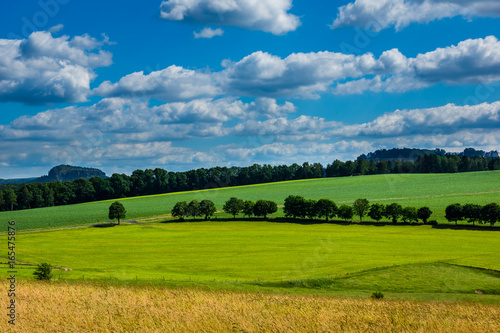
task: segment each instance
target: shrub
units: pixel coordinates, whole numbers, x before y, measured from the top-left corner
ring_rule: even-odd
[[[371,296],[372,299],[383,299],[384,297],[383,293],[379,292],[374,292]]]
[[[52,277],[52,268],[50,264],[46,263],[43,263],[38,265],[34,273],[33,274],[37,280],[50,280]]]

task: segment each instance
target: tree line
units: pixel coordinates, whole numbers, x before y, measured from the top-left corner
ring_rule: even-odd
[[[500,158],[459,156],[448,154],[443,156],[429,154],[420,156],[414,161],[383,161],[377,162],[360,157],[355,161],[344,162],[336,160],[325,167],[320,163],[309,163],[273,166],[266,164],[262,165],[256,164],[246,167],[215,167],[207,169],[203,168],[181,172],[172,172],[159,168],[133,171],[131,175],[114,173],[110,178],[93,177],[89,179],[82,178],[65,182],[54,181],[49,183],[13,184],[0,186],[0,210],[8,210],[25,209],[72,204],[94,201],[155,194],[255,184],[292,180],[331,177],[400,173],[448,173],[493,170],[500,170]]]
[[[284,202],[284,213],[287,218],[299,219],[324,219],[328,221],[337,217],[345,221],[352,220],[355,214],[359,217],[361,223],[366,215],[367,216],[378,223],[384,217],[389,219],[394,223],[401,221],[405,223],[418,223],[420,219],[426,225],[433,212],[427,207],[404,207],[396,203],[385,205],[378,203],[370,204],[367,199],[358,199],[351,205],[343,204],[339,206],[333,201],[329,199],[310,200],[298,195],[289,195]],[[233,218],[240,214],[250,217],[254,216],[266,218],[270,215],[278,211],[278,207],[275,201],[269,200],[258,200],[254,202],[250,200],[243,200],[232,196],[230,199],[226,201],[222,208],[224,212],[233,215]],[[177,202],[174,206],[171,211],[172,216],[182,220],[189,216],[195,218],[202,215],[206,221],[217,212],[215,204],[210,200],[207,199],[200,202],[193,200],[189,203],[185,201]]]
[[[488,223],[492,226],[497,222],[500,222],[500,205],[496,203],[490,203],[483,206],[479,204],[468,203],[463,205],[456,203],[450,205],[446,207],[445,214],[445,218],[450,222],[455,222],[456,225],[460,221],[466,221],[475,225],[476,222],[481,224]]]

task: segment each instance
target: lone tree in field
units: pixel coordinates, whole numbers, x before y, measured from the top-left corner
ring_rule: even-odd
[[[214,216],[212,215],[216,212],[216,208],[215,205],[212,200],[205,199],[200,202],[200,211],[201,215],[205,215],[205,220],[208,220],[210,216]]]
[[[362,222],[362,219],[368,211],[369,209],[369,201],[366,199],[360,199],[362,198],[358,199],[353,203],[353,208],[355,212],[360,218],[360,222]]]
[[[338,217],[339,217],[345,220],[345,221],[350,220],[351,220],[354,214],[354,211],[352,207],[345,204],[344,204],[340,206],[337,213]]]
[[[243,210],[244,206],[244,204],[243,200],[233,197],[232,197],[224,204],[223,209],[224,211],[233,215],[233,218],[236,218],[236,216],[239,212]]]
[[[33,274],[37,280],[50,280],[52,277],[52,268],[50,264],[46,263],[41,263],[43,264],[39,264]]]
[[[200,202],[199,204],[198,200],[194,199],[188,205],[188,215],[193,216],[195,220],[196,218],[196,217],[201,215]]]
[[[445,212],[445,218],[450,222],[454,222],[457,226],[457,221],[462,220],[463,220],[464,216],[463,211],[461,204],[458,203],[447,206]]]
[[[262,216],[267,219],[267,215],[270,214],[275,213],[277,210],[277,205],[274,201],[266,200],[259,200],[255,203],[254,207],[253,212],[255,216]]]
[[[403,210],[402,206],[396,203],[391,203],[385,207],[384,216],[388,218],[391,218],[393,223],[397,223],[398,218],[402,215],[402,210]]]
[[[120,223],[120,219],[122,219],[126,217],[126,211],[124,207],[120,202],[116,201],[110,204],[108,217],[112,220],[117,219],[118,221],[118,226]]]
[[[189,212],[188,205],[185,200],[181,202],[177,202],[173,208],[171,212],[171,213],[173,217],[177,217],[182,220],[183,220],[185,216],[188,216]]]
[[[422,220],[425,225],[432,214],[432,212],[429,207],[424,207],[426,206],[419,208],[417,212],[417,217]]]
[[[336,216],[338,208],[337,209],[336,203],[329,199],[321,199],[316,202],[314,210],[315,209],[317,216],[321,218],[324,217],[327,222],[329,221],[329,218],[332,218]]]
[[[384,205],[377,203],[371,205],[369,211],[367,215],[372,219],[378,222],[383,218],[385,207]]]

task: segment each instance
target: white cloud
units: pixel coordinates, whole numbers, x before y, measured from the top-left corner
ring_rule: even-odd
[[[354,26],[377,31],[393,26],[398,30],[403,28],[414,22],[421,23],[427,23],[431,21],[459,16],[467,18],[474,17],[500,17],[500,3],[496,0],[355,0],[355,1],[339,8],[339,12],[333,23],[332,28],[348,26]]]
[[[178,21],[183,20],[205,24],[227,26],[236,26],[252,30],[259,30],[279,35],[296,30],[301,23],[298,17],[288,12],[292,6],[292,0],[255,0],[251,1],[245,0],[168,0],[162,2],[160,8],[162,19]]]
[[[45,104],[59,102],[84,102],[90,91],[90,83],[95,77],[93,69],[98,67],[109,66],[112,62],[110,53],[101,50],[94,52],[102,43],[87,35],[75,37],[71,39],[67,36],[55,38],[48,32],[41,31],[32,33],[26,40],[16,40],[0,39],[0,101],[16,101],[31,104]]]
[[[470,106],[459,106],[451,104],[439,107],[425,109],[405,110],[397,110],[393,112],[385,114],[368,123],[359,124],[344,126],[330,132],[328,134],[344,138],[349,137],[385,137],[416,136],[414,135],[424,136],[429,134],[434,135],[446,135],[455,133],[464,130],[481,130],[500,127],[500,102],[490,103],[486,103]]]
[[[384,92],[402,92],[424,88],[438,83],[457,84],[481,83],[482,84],[500,81],[500,43],[495,36],[465,40],[456,45],[438,49],[409,59],[395,48],[382,53],[378,59],[373,54],[369,53],[358,56],[333,52],[293,53],[284,58],[260,51],[255,52],[236,62],[225,60],[221,63],[225,68],[218,72],[211,72],[186,69],[182,67],[172,66],[146,75],[142,72],[133,73],[122,78],[117,83],[105,82],[94,90],[94,94],[109,97],[134,97],[155,98],[165,101],[178,101],[222,95],[232,95],[275,98],[279,97],[320,98],[319,93],[358,94],[365,91]]]
[[[427,53],[419,54],[414,58],[406,58],[401,54],[394,57],[398,51],[391,50],[394,54],[390,57],[381,56],[379,61],[383,61],[386,69],[392,67],[390,71],[385,70],[371,78],[363,78],[338,84],[334,90],[337,94],[357,94],[367,91],[382,92],[403,92],[427,87],[442,82],[449,84],[485,84],[500,81],[500,41],[494,36],[489,36],[483,39],[469,39],[461,42],[457,45],[437,49]]]
[[[341,123],[331,121],[329,122],[322,118],[302,115],[294,119],[288,119],[283,117],[270,119],[263,121],[251,120],[238,124],[234,129],[235,134],[243,136],[271,136],[280,141],[284,140],[291,141],[299,141],[324,140],[328,138],[325,134],[323,130],[334,128],[341,126]]]
[[[213,97],[222,94],[213,75],[199,71],[185,69],[181,67],[173,65],[165,69],[151,72],[145,76],[143,71],[132,73],[122,78],[116,83],[112,83],[108,81],[103,82],[100,86],[94,89],[94,93],[101,96],[112,97],[136,97],[155,98],[166,101],[180,101],[203,97]]]
[[[205,38],[209,39],[214,37],[217,36],[222,36],[224,32],[221,28],[214,29],[207,27],[202,30],[203,31],[197,32],[193,32],[194,36],[196,39],[201,38]]]

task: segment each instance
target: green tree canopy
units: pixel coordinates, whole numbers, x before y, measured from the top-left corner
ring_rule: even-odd
[[[274,201],[266,200],[259,200],[255,203],[254,207],[253,212],[255,216],[262,216],[267,219],[267,215],[275,213],[277,210],[277,205]]]
[[[456,221],[463,220],[464,216],[463,211],[461,204],[457,203],[450,205],[446,207],[445,214],[446,212],[445,217],[448,221],[457,223],[458,222]]]
[[[360,222],[362,222],[362,219],[368,211],[370,206],[369,201],[366,199],[358,198],[353,204],[353,209],[356,214],[360,217]]]
[[[224,204],[223,209],[226,212],[233,215],[233,218],[236,218],[236,215],[243,210],[244,206],[244,201],[235,197],[232,197]]]
[[[402,210],[403,210],[402,206],[396,203],[391,203],[385,207],[384,216],[388,218],[391,218],[393,223],[397,223],[398,218],[402,215]]]
[[[194,199],[188,205],[188,215],[193,216],[196,220],[196,217],[201,215],[202,214],[201,211],[200,202],[199,204],[198,200]]]
[[[246,216],[251,217],[254,213],[254,208],[255,204],[254,202],[250,200],[246,200],[245,202],[244,200],[243,211],[244,216]]]
[[[482,206],[478,204],[474,204],[468,203],[463,206],[462,209],[464,219],[466,219],[469,223],[473,223],[474,226],[476,222],[481,220],[481,212]]]
[[[348,205],[344,204],[338,208],[338,210],[337,215],[346,221],[352,219],[353,215],[354,215],[354,211],[352,207]]]
[[[372,219],[378,222],[379,221],[383,218],[384,214],[385,206],[381,204],[377,203],[371,205],[369,210],[368,212],[368,216]]]
[[[182,202],[177,202],[174,206],[171,212],[171,213],[173,217],[177,217],[183,220],[185,216],[188,216],[189,214],[188,203],[187,205],[186,201],[180,201]]]
[[[298,217],[303,218],[307,217],[307,203],[305,198],[301,196],[290,195],[285,199],[284,206],[284,212],[286,217],[293,217],[294,219]]]
[[[324,217],[327,222],[330,218],[331,218],[335,217],[338,209],[336,203],[329,199],[321,199],[316,202],[316,203],[314,208],[318,217]]]
[[[426,224],[428,220],[432,214],[432,212],[429,207],[424,206],[424,207],[419,208],[417,212],[417,217],[420,219]]]
[[[122,219],[126,217],[126,211],[122,203],[115,201],[111,205],[110,204],[108,217],[112,220],[116,219],[118,220],[118,224],[120,224],[120,219]]]
[[[490,223],[492,227],[496,222],[500,221],[500,206],[496,203],[492,203],[485,205],[481,210],[481,219],[482,221]]]
[[[203,215],[205,215],[205,220],[208,220],[210,216],[213,216],[216,211],[216,207],[213,201],[211,200],[205,199],[200,202],[200,213]]]
[[[412,223],[414,222],[418,222],[418,220],[417,209],[414,207],[404,207],[402,211],[402,218],[404,223],[408,222]]]
[[[50,264],[46,263],[42,263],[40,264],[39,264],[33,274],[37,280],[50,280],[52,277],[52,267]]]

